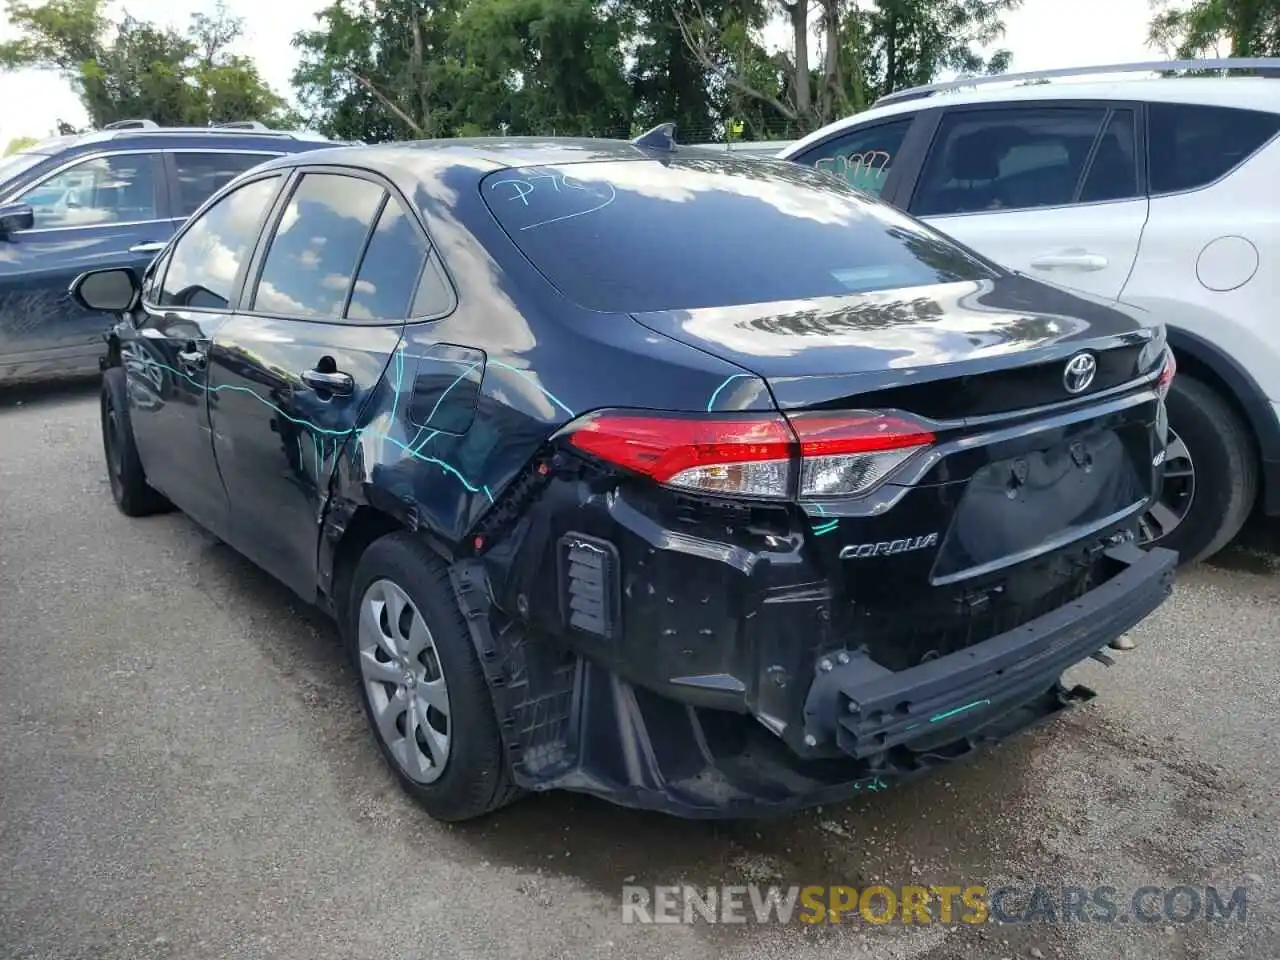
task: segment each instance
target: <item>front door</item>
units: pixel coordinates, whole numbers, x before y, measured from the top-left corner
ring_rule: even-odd
[[[284,177],[277,174],[254,180],[230,192],[185,227],[144,286],[143,305],[135,332],[120,345],[127,376],[134,436],[148,480],[197,522],[224,538],[228,531],[227,499],[214,461],[207,395],[209,351],[214,336],[231,318],[231,303],[247,269],[263,222]]]
[[[163,166],[158,153],[121,153],[91,157],[55,172],[8,200],[30,204],[35,216],[33,227],[0,240],[0,380],[6,371],[24,376],[89,372],[97,369],[96,359],[104,352],[103,333],[113,325],[111,316],[87,311],[75,305],[66,291],[76,276],[89,269],[132,266],[140,275],[173,233],[166,205]]]
[[[216,454],[230,502],[233,545],[308,600],[315,595],[320,530],[334,468],[361,429],[361,414],[398,347],[419,270],[411,267],[418,249],[425,261],[425,239],[399,199],[374,179],[323,168],[304,169],[294,177],[288,202],[279,205],[255,262],[256,283],[250,284],[235,317],[215,334],[210,359],[211,416]]]
[[[1149,205],[1139,173],[1140,142],[1135,110],[1125,107],[1023,104],[1012,107],[954,108],[944,114],[909,201],[909,212],[1004,266],[1035,277],[1110,299],[1118,298],[1134,264]]]

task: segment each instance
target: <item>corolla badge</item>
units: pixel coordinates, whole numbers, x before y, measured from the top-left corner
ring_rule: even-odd
[[[1068,393],[1077,394],[1087,389],[1092,383],[1095,377],[1097,369],[1097,361],[1091,353],[1078,353],[1067,362],[1063,375],[1064,386]]]
[[[847,545],[840,550],[839,558],[843,560],[862,559],[872,557],[889,556],[936,546],[939,535],[935,532],[925,535],[888,541]]]

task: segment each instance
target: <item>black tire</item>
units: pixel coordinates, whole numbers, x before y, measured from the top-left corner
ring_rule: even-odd
[[[100,402],[101,425],[105,458],[114,501],[121,512],[130,517],[139,517],[171,510],[172,506],[166,498],[148,484],[134,439],[127,400],[127,388],[124,370],[119,367],[112,367],[103,372]]]
[[[407,793],[416,799],[435,820],[454,822],[478,818],[517,799],[523,793],[512,783],[491,695],[464,618],[456,603],[445,564],[417,538],[407,532],[394,532],[375,541],[364,552],[356,567],[343,618],[343,635],[355,663],[366,717],[382,756]],[[435,655],[431,662],[443,676],[448,692],[448,755],[434,781],[425,784],[408,776],[380,730],[372,695],[373,683],[362,673],[360,627],[361,607],[369,588],[389,581],[407,596],[429,629]]]
[[[1209,559],[1236,537],[1255,505],[1258,487],[1258,463],[1250,430],[1232,406],[1212,388],[1180,372],[1175,378],[1166,402],[1171,432],[1185,443],[1194,472],[1192,491],[1182,520],[1166,534],[1148,542],[1177,550],[1184,565]],[[1166,481],[1167,492],[1177,491],[1177,478]]]

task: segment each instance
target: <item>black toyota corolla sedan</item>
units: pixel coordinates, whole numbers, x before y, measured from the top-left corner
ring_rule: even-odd
[[[1111,662],[1105,648],[1170,594],[1175,554],[1136,546],[1136,523],[1160,485],[1165,437],[1164,396],[1174,372],[1161,323],[1006,271],[902,214],[812,169],[680,148],[659,132],[636,140],[474,139],[332,149],[271,160],[228,184],[197,211],[141,277],[121,268],[85,273],[72,287],[83,306],[118,313],[105,363],[100,412],[115,503],[132,517],[174,506],[336,619],[354,660],[373,735],[400,782],[438,819],[475,818],[528,790],[565,788],[686,816],[735,816],[787,810],[885,788],[1094,695],[1061,682],[1063,670],[1089,657]]]

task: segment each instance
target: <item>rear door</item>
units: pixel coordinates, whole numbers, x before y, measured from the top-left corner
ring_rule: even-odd
[[[277,173],[249,181],[218,200],[190,223],[149,274],[143,292],[142,320],[133,336],[122,342],[121,351],[128,382],[132,425],[141,460],[150,480],[196,521],[221,536],[227,536],[227,502],[214,460],[206,393],[209,352],[214,334],[230,319],[235,293],[247,270],[265,216],[285,177]]]
[[[172,201],[172,216],[177,224],[189,218],[212,195],[237,176],[259,164],[281,155],[277,152],[247,151],[220,149],[177,148],[164,151],[163,157]]]
[[[78,273],[96,267],[131,266],[141,274],[173,233],[160,155],[152,150],[89,155],[56,169],[4,200],[31,204],[35,215],[33,227],[0,241],[0,364],[53,373],[93,370],[104,347],[102,334],[112,323],[111,317],[77,308],[66,291]]]
[[[425,238],[401,197],[379,179],[345,168],[303,168],[290,183],[286,200],[277,206],[259,248],[239,311],[214,337],[209,369],[211,414],[217,459],[231,504],[233,544],[259,565],[305,597],[314,596],[320,525],[333,471],[359,425],[360,414],[396,350],[426,253]]]
[[[1136,106],[1092,101],[959,106],[943,111],[927,155],[901,197],[909,212],[1005,266],[1033,276],[1107,298],[1118,298],[1133,266],[1148,213],[1142,158],[1142,130]]]

